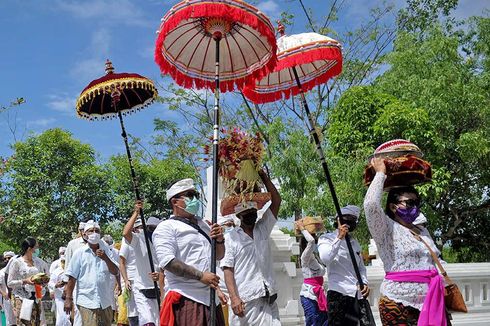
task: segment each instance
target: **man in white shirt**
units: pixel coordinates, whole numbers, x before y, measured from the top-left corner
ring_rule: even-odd
[[[100,238],[100,228],[97,222],[90,221],[85,224],[84,232],[88,245],[75,251],[66,272],[69,279],[65,290],[66,295],[65,300],[65,312],[70,313],[73,306],[73,292],[76,283],[76,304],[80,313],[83,326],[111,325],[112,319],[112,309],[111,304],[114,291],[110,283],[110,275],[118,275],[118,265],[114,256],[109,248]]]
[[[238,204],[235,208],[235,213],[240,221],[240,225],[226,235],[226,252],[221,264],[224,271],[225,281],[231,302],[231,306],[234,313],[231,318],[231,325],[280,325],[278,305],[275,301],[277,297],[277,288],[273,268],[273,262],[269,240],[271,232],[276,222],[281,202],[281,198],[277,190],[265,172],[260,170],[259,174],[267,190],[271,195],[271,205],[265,211],[260,219],[258,219],[258,205],[254,202],[246,202]]]
[[[132,215],[126,224],[123,231],[124,242],[128,244],[134,252],[136,272],[135,272],[132,284],[130,286],[136,307],[139,325],[159,326],[159,308],[157,298],[160,293],[155,292],[154,282],[159,281],[159,272],[152,272],[149,263],[149,254],[151,254],[154,264],[156,265],[154,269],[158,271],[158,266],[153,246],[153,244],[150,244],[150,253],[148,253],[145,240],[145,236],[141,221],[137,219],[142,206],[141,202],[137,202],[134,211]],[[159,223],[158,219],[152,217],[147,220],[148,233],[152,232]],[[160,287],[160,292],[163,292],[163,283]]]
[[[138,314],[132,290],[137,271],[136,266],[136,258],[135,254],[134,247],[130,246],[123,237],[121,244],[121,248],[119,252],[120,273],[124,284],[124,291],[128,292],[129,296],[129,299],[127,303],[127,313],[130,326],[139,326],[138,318]],[[135,228],[141,225],[141,220],[135,224]]]
[[[62,247],[64,246],[60,247],[59,248],[59,258],[53,261],[50,266],[49,271],[50,275],[60,266],[61,260],[62,255],[64,260],[65,255],[66,247]]]
[[[114,292],[112,298],[112,302],[111,307],[112,305],[113,315],[115,316],[117,312],[117,302],[116,297],[119,296],[120,292],[120,283],[119,278],[120,274],[118,272],[118,275],[111,275],[110,278],[111,286],[114,290]],[[107,245],[115,258],[117,260],[119,256],[119,252],[118,251],[114,246],[114,241],[111,235],[110,234],[106,234],[102,237],[102,241],[104,241]]]
[[[50,280],[48,284],[50,295],[54,302],[55,307],[56,321],[56,326],[72,326],[68,315],[64,312],[64,301],[62,297],[64,286],[64,281],[65,259],[63,255],[59,258],[60,263],[50,274]]]
[[[319,254],[321,259],[327,268],[328,278],[328,289],[327,293],[328,311],[328,325],[336,325],[357,326],[362,316],[359,314],[357,300],[368,296],[370,291],[367,278],[366,269],[361,254],[361,248],[358,242],[350,236],[350,240],[364,285],[363,289],[359,289],[359,283],[354,269],[353,264],[346,242],[345,237],[356,228],[358,219],[360,214],[360,208],[353,205],[349,205],[341,209],[343,220],[337,219],[337,225],[338,229],[334,232],[324,234],[319,238],[318,245]]]
[[[69,263],[73,255],[78,249],[86,246],[86,241],[83,235],[85,224],[84,222],[80,222],[78,226],[78,233],[76,238],[71,240],[67,245],[65,251],[65,267],[69,266]],[[74,319],[73,326],[82,326],[81,316],[80,315],[78,309],[75,304],[73,310]],[[65,274],[65,284],[68,280],[68,278]]]
[[[68,266],[71,258],[76,250],[86,245],[86,241],[83,237],[84,228],[85,224],[84,222],[80,222],[78,228],[79,233],[78,234],[76,238],[71,240],[66,247],[65,252],[65,265]]]
[[[210,319],[210,309],[216,309],[216,322],[218,326],[225,325],[221,307],[214,302],[210,302],[210,287],[218,288],[219,277],[209,271],[211,266],[211,238],[216,239],[216,256],[218,260],[222,258],[225,250],[222,228],[217,224],[210,226],[197,215],[200,210],[199,196],[192,179],[184,179],[173,184],[167,191],[166,197],[173,210],[173,216],[159,224],[153,234],[153,240],[160,268],[165,271],[165,276],[168,292],[162,307],[161,317],[169,321],[170,325],[185,325],[208,326]]]

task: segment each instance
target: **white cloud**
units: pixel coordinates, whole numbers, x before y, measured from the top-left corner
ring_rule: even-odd
[[[128,0],[89,0],[79,1],[57,0],[57,9],[67,12],[78,18],[83,19],[98,20],[101,22],[109,24],[120,24],[142,26],[148,26],[153,23],[146,19],[142,11],[139,7]]]
[[[76,102],[76,96],[70,96],[66,94],[57,95],[59,94],[53,94],[48,96],[48,100],[47,105],[49,108],[53,110],[61,113],[65,115],[70,115],[70,116],[74,115]]]
[[[459,19],[464,19],[468,18],[472,16],[479,16],[483,14],[484,10],[490,9],[490,0],[481,0],[477,1],[463,0],[461,2],[460,0],[456,9],[452,15]]]
[[[27,126],[30,127],[47,127],[47,126],[52,124],[57,120],[54,118],[43,118],[41,119],[30,121],[27,122]]]
[[[269,16],[271,20],[275,20],[275,19],[279,18],[280,12],[279,8],[280,8],[278,3],[274,0],[268,0],[266,1],[261,1],[258,5],[257,3],[257,8],[263,12],[268,16]]]
[[[106,59],[109,58],[112,37],[109,31],[103,27],[94,32],[89,46],[84,52],[89,53],[87,57],[75,63],[74,67],[70,71],[71,75],[78,80],[85,82],[89,81],[103,75],[105,66],[104,64]]]

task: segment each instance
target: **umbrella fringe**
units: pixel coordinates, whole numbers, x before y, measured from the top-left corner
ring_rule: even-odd
[[[320,76],[312,80],[302,83],[302,91],[306,92],[318,85],[325,83],[331,78],[341,74],[343,62],[341,50],[338,46],[330,46],[320,48],[306,52],[299,52],[288,56],[284,53],[277,54],[280,58],[274,72],[300,65],[313,62],[317,60],[335,60],[336,64],[326,72]],[[242,90],[245,97],[256,104],[262,104],[272,102],[283,99],[288,100],[291,96],[295,96],[300,93],[300,89],[296,85],[285,90],[278,90],[271,92],[265,92],[263,93],[256,90],[256,84],[253,85],[247,84]],[[282,59],[280,55],[284,55]]]
[[[200,89],[204,88],[215,89],[215,81],[195,77],[191,77],[180,71],[172,64],[165,59],[162,53],[162,49],[165,38],[168,33],[178,26],[181,21],[190,19],[203,17],[210,18],[221,18],[248,25],[266,37],[269,45],[271,46],[270,58],[265,65],[261,66],[244,77],[232,80],[220,80],[220,92],[232,91],[236,88],[241,88],[245,85],[263,77],[273,70],[277,63],[277,59],[276,55],[277,49],[276,41],[274,33],[274,29],[268,18],[255,8],[245,3],[239,3],[246,8],[237,7],[227,3],[212,3],[207,2],[191,4],[177,11],[171,10],[182,4],[179,4],[170,10],[168,15],[164,17],[156,43],[155,54],[155,61],[160,67],[162,74],[170,74],[177,84],[185,88],[195,88]]]

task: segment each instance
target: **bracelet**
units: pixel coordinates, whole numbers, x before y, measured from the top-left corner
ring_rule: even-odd
[[[216,242],[216,244],[224,244],[225,240],[224,239],[221,241],[215,240]]]

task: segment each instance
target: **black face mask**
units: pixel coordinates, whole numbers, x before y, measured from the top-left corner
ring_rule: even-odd
[[[255,223],[257,219],[257,212],[251,212],[244,215],[243,214],[240,218],[243,224],[249,226],[253,226]]]
[[[357,226],[357,222],[355,220],[351,220],[347,219],[348,220],[340,220],[341,224],[347,224],[349,227],[349,232],[351,232],[355,230]]]

